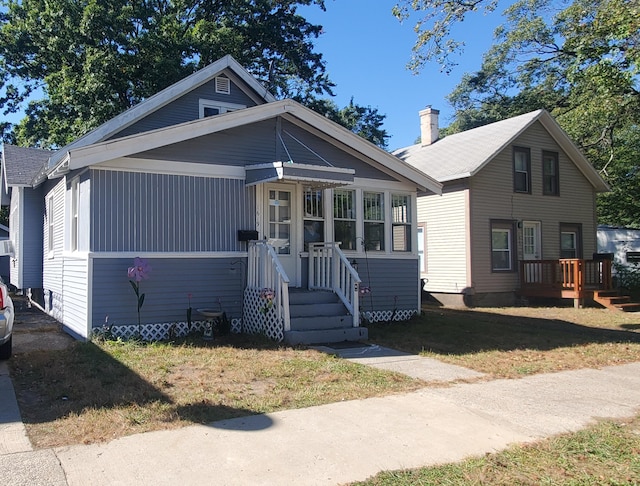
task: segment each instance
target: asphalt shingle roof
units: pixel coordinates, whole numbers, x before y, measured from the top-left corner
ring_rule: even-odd
[[[3,156],[4,170],[6,174],[6,181],[8,186],[31,186],[35,178],[43,169],[53,151],[34,148],[27,148],[4,144],[3,149]]]
[[[543,110],[539,110],[473,129],[447,136],[425,147],[419,144],[396,150],[393,154],[442,183],[448,181],[472,176],[489,161],[516,136],[537,119],[541,116]]]

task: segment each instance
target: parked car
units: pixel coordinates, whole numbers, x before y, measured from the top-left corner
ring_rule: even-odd
[[[14,320],[14,308],[13,303],[9,295],[7,285],[0,278],[0,360],[5,360],[11,357],[12,349],[12,332]]]

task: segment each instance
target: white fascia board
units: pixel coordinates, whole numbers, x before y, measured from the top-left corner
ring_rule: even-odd
[[[188,92],[206,83],[226,68],[233,70],[235,74],[268,102],[276,101],[272,94],[241,66],[232,56],[228,55],[211,64],[159,92],[106,122],[90,132],[64,147],[58,152],[52,155],[49,164],[50,169],[57,163],[63,155],[74,149],[96,143],[118,132]]]
[[[136,158],[120,158],[95,165],[92,168],[96,170],[106,170],[174,175],[179,175],[212,178],[223,178],[245,180],[246,174],[244,167],[195,163],[167,160],[163,160]]]
[[[70,151],[71,160],[69,166],[71,170],[146,151],[214,133],[246,124],[257,122],[274,117],[286,111],[286,100],[230,112],[212,117],[188,122],[147,132],[83,147]]]
[[[415,168],[407,164],[396,157],[341,126],[327,119],[323,116],[301,105],[296,103],[290,111],[295,116],[309,124],[321,130],[328,135],[340,141],[353,148],[367,157],[372,159],[407,179],[416,183],[421,190],[429,190],[437,194],[442,194],[442,185],[434,179]]]
[[[292,168],[309,169],[320,172],[326,172],[350,174],[355,174],[355,170],[350,168],[341,168],[308,164],[289,162],[276,161],[272,162],[258,164],[254,164],[245,166],[245,170],[250,170],[288,167]]]

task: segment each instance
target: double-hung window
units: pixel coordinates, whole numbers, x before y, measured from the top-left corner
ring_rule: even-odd
[[[411,198],[407,195],[391,194],[392,226],[392,251],[405,252],[411,252],[411,211],[410,206]]]
[[[48,233],[47,243],[48,255],[51,259],[54,255],[54,247],[55,249],[54,239],[55,231],[54,196],[50,195],[47,199],[47,213]]]
[[[581,224],[575,223],[560,223],[560,258],[582,258],[582,228]]]
[[[531,193],[531,154],[529,148],[518,147],[514,147],[513,154],[513,168],[514,188],[514,192],[525,193]]]
[[[324,201],[322,190],[309,189],[305,189],[303,193],[304,235],[304,248],[307,252],[309,243],[320,242],[324,242],[324,211],[323,207]]]
[[[491,222],[491,257],[492,271],[497,272],[510,271],[514,271],[514,235],[515,233],[512,221],[503,221],[495,220]]]
[[[333,206],[334,214],[334,237],[335,241],[340,242],[342,250],[356,250],[356,217],[355,194],[354,190],[341,190],[334,190],[334,202]]]
[[[542,155],[543,161],[543,194],[557,196],[559,195],[559,162],[558,153],[556,152],[543,151]]]
[[[363,192],[363,199],[364,223],[364,239],[365,249],[369,251],[385,251],[385,229],[384,194],[375,192]]]

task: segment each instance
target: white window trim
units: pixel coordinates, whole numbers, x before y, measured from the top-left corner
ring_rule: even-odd
[[[77,252],[79,249],[79,218],[80,196],[80,188],[79,179],[75,178],[71,183],[70,219],[70,248],[72,252]]]
[[[48,231],[47,240],[48,258],[50,259],[54,258],[55,254],[55,244],[54,240],[55,228],[55,205],[54,194],[50,194],[47,199],[47,205]]]
[[[203,99],[199,99],[199,118],[205,118],[204,113],[205,108],[216,108],[220,110],[220,114],[232,111],[236,111],[247,107],[244,105],[213,100]]]

